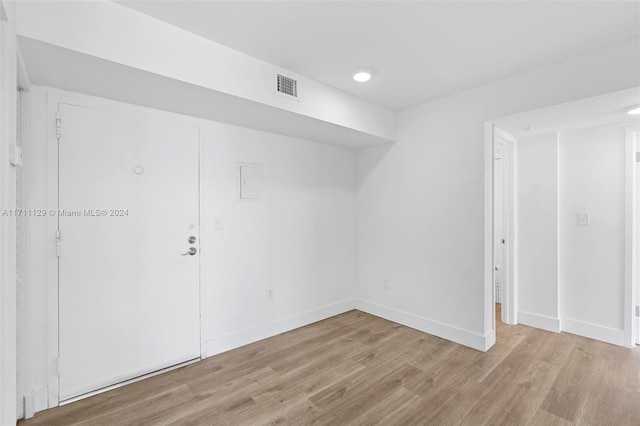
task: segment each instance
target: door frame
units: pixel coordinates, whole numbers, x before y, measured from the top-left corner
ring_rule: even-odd
[[[48,157],[47,186],[47,211],[53,209],[57,211],[59,207],[58,195],[59,157],[57,131],[57,123],[59,104],[64,103],[82,107],[111,111],[126,112],[144,117],[149,116],[192,126],[201,129],[201,120],[195,118],[107,99],[50,88],[45,88],[47,99],[47,153]],[[58,364],[59,346],[59,264],[56,252],[56,232],[59,228],[58,216],[47,214],[44,246],[49,254],[47,258],[48,318],[47,340],[48,344],[48,409],[60,405]],[[205,337],[206,323],[205,303],[206,299],[202,264],[200,263],[199,271],[200,349],[200,359],[206,358],[206,341]],[[200,169],[200,136],[198,142],[198,195],[199,237],[201,254],[200,261],[202,261],[204,226],[200,200],[201,188]],[[66,403],[109,390],[140,379],[132,379],[71,399]],[[156,373],[150,373],[141,377],[150,377]],[[174,367],[170,367],[161,371],[167,371]]]
[[[484,184],[485,190],[485,233],[484,279],[485,309],[485,333],[488,337],[487,350],[495,341],[496,320],[495,315],[495,231],[494,227],[495,167],[495,147],[497,142],[503,145],[503,154],[504,168],[507,176],[505,193],[507,201],[504,205],[504,219],[507,229],[507,246],[505,263],[505,281],[503,289],[502,321],[508,324],[517,324],[517,202],[516,198],[517,190],[517,138],[489,122],[485,122],[484,154],[485,174]]]
[[[631,348],[640,343],[640,330],[638,330],[638,320],[635,314],[635,308],[638,298],[638,258],[640,247],[640,242],[638,216],[638,207],[636,178],[638,171],[636,153],[640,151],[640,129],[636,126],[629,126],[624,129],[625,145],[625,272],[624,323],[624,345]]]
[[[510,281],[509,273],[511,269],[509,263],[510,258],[507,244],[509,233],[508,206],[509,194],[508,195],[509,183],[508,177],[509,175],[509,161],[506,152],[508,148],[506,143],[494,141],[494,246],[495,255],[494,264],[494,304],[501,303],[505,310],[501,312],[501,322],[507,322],[507,313],[506,306],[508,302],[505,297],[506,293],[506,287]],[[498,267],[498,255],[502,249],[503,252],[501,269],[502,271],[501,294],[501,301],[499,301],[497,288],[499,280],[497,279],[500,274]],[[502,171],[500,177],[498,171],[498,164],[501,164]],[[497,218],[501,215],[503,219],[500,227]],[[499,238],[505,238],[505,244],[500,244]],[[500,202],[500,209],[496,206]]]
[[[502,303],[502,316],[501,321],[508,324],[517,324],[517,310],[516,259],[516,211],[516,138],[503,130],[493,125],[493,156],[495,165],[496,145],[502,145],[503,177],[503,226],[506,237],[506,246],[504,263],[504,279]],[[495,266],[495,253],[494,251],[492,265]],[[495,166],[493,171],[495,189]],[[496,241],[493,240],[493,247],[495,251]],[[493,280],[495,284],[495,267]],[[492,201],[495,202],[495,193]],[[495,228],[493,233],[495,239]],[[496,224],[492,224],[493,229]],[[495,211],[493,216],[495,220]]]
[[[17,377],[18,371],[17,318],[17,303],[16,240],[17,221],[15,217],[6,217],[0,223],[0,303],[0,322],[2,326],[0,333],[0,346],[3,350],[0,354],[0,386],[4,397],[0,402],[0,423],[11,423],[17,419],[18,388]],[[15,16],[13,4],[0,4],[0,147],[2,151],[0,167],[0,208],[9,210],[16,209],[16,166],[11,165],[4,153],[8,155],[16,137],[16,87],[18,83],[17,70],[17,41],[15,33]]]
[[[30,303],[29,296],[30,272],[28,266],[30,231],[30,225],[28,220],[17,220],[17,239],[19,262],[17,262],[17,292],[18,298],[16,306],[17,312],[17,350],[16,354],[17,364],[17,418],[31,418],[35,413],[34,401],[30,391],[31,375],[31,367],[27,359],[30,345]],[[20,47],[16,45],[17,81],[17,100],[18,106],[16,118],[17,124],[16,144],[22,148],[23,152],[28,149],[29,133],[28,118],[29,106],[25,99],[24,92],[30,91],[30,81],[26,69],[26,65]],[[24,164],[17,173],[16,178],[19,183],[19,194],[21,206],[25,205],[25,194],[29,183],[23,170]]]

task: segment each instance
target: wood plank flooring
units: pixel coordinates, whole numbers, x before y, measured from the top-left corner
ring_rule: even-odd
[[[520,325],[510,326],[498,322],[498,342],[489,352],[483,353],[359,311],[350,312],[210,358],[194,364],[60,407],[36,414],[34,418],[19,422],[20,426],[53,425],[427,425],[640,425],[640,349],[627,349],[568,334],[556,334]]]

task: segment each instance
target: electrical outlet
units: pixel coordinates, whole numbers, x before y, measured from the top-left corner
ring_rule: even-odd
[[[274,293],[273,289],[268,289],[267,292],[267,299],[268,301],[272,301],[274,298]]]
[[[590,216],[588,212],[583,212],[585,213],[578,213],[578,225],[581,226],[590,226]]]
[[[385,278],[383,283],[383,287],[386,289],[390,289],[390,280],[387,278]]]

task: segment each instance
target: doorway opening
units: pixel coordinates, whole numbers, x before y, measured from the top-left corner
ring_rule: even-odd
[[[515,275],[516,209],[515,197],[516,179],[516,138],[496,126],[492,126],[493,130],[493,246],[493,258],[492,262],[493,274],[493,290],[495,311],[494,318],[494,328],[497,321],[507,324],[516,324],[517,320],[516,273]]]
[[[490,320],[496,317],[494,299],[506,298],[500,306],[504,314],[510,299],[506,293],[510,287],[518,292],[517,321],[521,324],[557,333],[563,331],[618,345],[635,346],[640,336],[640,320],[636,315],[640,300],[637,283],[640,277],[640,193],[637,166],[639,120],[628,115],[629,106],[637,101],[638,87],[493,119],[486,123],[485,132],[485,254],[485,331],[489,337],[495,331]],[[494,188],[494,163],[501,152],[493,150],[494,140],[504,136],[503,129],[517,140],[517,202],[518,240],[509,241],[518,246],[507,252],[507,257],[515,251],[518,282],[495,295],[492,291],[496,281],[500,284],[500,271],[494,270],[499,264],[500,247],[493,244],[501,238],[494,233],[495,196],[499,195],[500,188]],[[622,139],[626,135],[627,152],[623,155]],[[499,182],[500,164],[496,168]],[[505,284],[512,275],[506,273]]]

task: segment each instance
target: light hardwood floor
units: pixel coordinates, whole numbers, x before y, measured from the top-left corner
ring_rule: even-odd
[[[39,413],[33,419],[19,422],[20,426],[51,425],[259,425],[268,424],[373,425],[455,425],[640,425],[640,350],[623,348],[568,334],[556,334],[520,325],[510,326],[498,322],[498,341],[490,351],[484,353],[357,311],[352,311],[329,319],[204,360],[200,362],[67,405]]]

